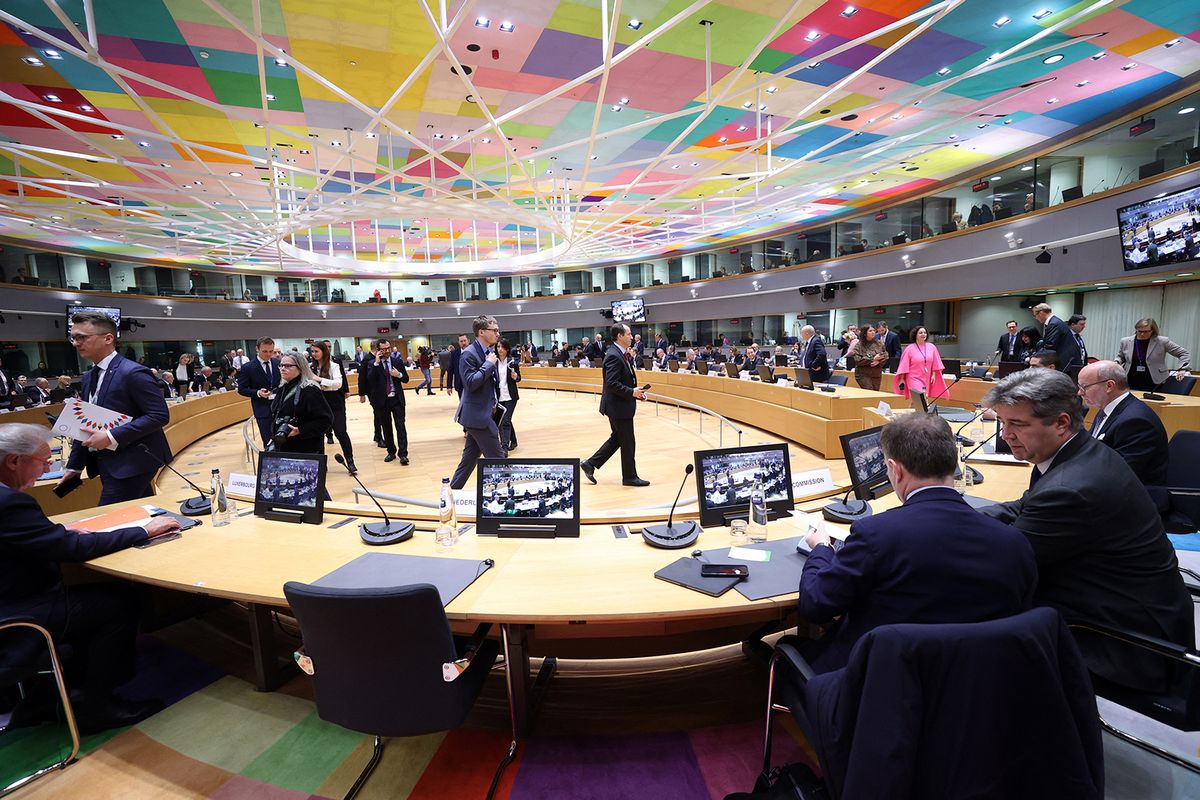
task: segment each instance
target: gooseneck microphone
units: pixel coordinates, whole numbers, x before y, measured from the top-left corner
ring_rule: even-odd
[[[877,472],[852,484],[840,501],[825,505],[822,509],[823,518],[828,521],[843,524],[850,524],[859,519],[871,516],[873,512],[867,500],[858,499],[850,500],[850,495],[862,486],[878,480],[881,473]]]
[[[345,459],[341,453],[335,453],[334,460],[345,468],[350,476],[354,479],[380,510],[384,518],[383,522],[364,523],[359,525],[360,537],[365,543],[373,545],[385,545],[404,541],[412,537],[415,527],[413,523],[392,521],[384,508],[375,497],[365,486],[355,473],[350,471]]]
[[[670,511],[666,526],[658,525],[644,526],[641,531],[644,541],[652,546],[667,549],[679,549],[689,546],[695,542],[700,533],[700,527],[696,522],[691,520],[683,522],[678,526],[673,526],[673,515],[687,479],[694,471],[694,465],[689,463],[685,469],[685,475]]]
[[[139,442],[138,447],[153,459],[185,481],[190,486],[197,491],[199,496],[186,499],[180,506],[180,514],[191,517],[208,515],[212,512],[211,500],[201,488],[188,478],[150,450],[145,443]]]

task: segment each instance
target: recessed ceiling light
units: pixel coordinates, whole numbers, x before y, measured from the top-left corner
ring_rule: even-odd
[[[775,185],[772,187],[776,190],[780,190],[784,188],[783,185],[777,185],[779,184]]]
[[[1182,39],[1177,38],[1173,40],[1163,44],[1164,47],[1169,49],[1181,43]]]
[[[487,29],[490,25],[490,20],[486,17],[478,17],[475,21],[475,27]]]
[[[1177,112],[1179,115],[1183,115],[1191,113],[1196,109],[1190,106],[1181,109]]]
[[[741,125],[736,128],[737,133],[738,132],[743,132],[749,129],[744,125]]]
[[[1175,277],[1190,277],[1194,274],[1190,272],[1186,272],[1188,273],[1180,273]]]
[[[278,57],[274,59],[274,62],[277,66],[284,67],[288,66],[288,62],[283,57]]]
[[[751,101],[746,101],[742,104],[743,108],[750,109],[753,105]]]
[[[936,74],[940,76],[945,76],[951,72],[950,68],[946,67],[942,67],[944,68],[939,69]]]
[[[638,30],[643,26],[643,22],[635,18],[633,18],[627,23],[627,27],[633,30]]]
[[[170,165],[164,162],[160,162],[160,167],[164,168],[168,168],[169,166]]]
[[[1134,69],[1139,65],[1135,62],[1129,62],[1121,67],[1121,71],[1128,71]]]
[[[306,149],[301,149],[298,154],[306,155],[310,154],[310,151]]]
[[[990,177],[992,178],[989,179],[993,181],[998,181],[1002,179],[1002,176],[998,175]]]
[[[722,136],[718,138],[718,143],[724,143],[728,141],[727,137]]]
[[[615,112],[619,112],[621,111],[623,107],[619,104],[615,104],[611,106],[611,110]]]
[[[1050,9],[1042,9],[1032,15],[1035,20],[1040,20],[1044,19],[1049,16],[1053,13]]]
[[[514,32],[515,28],[514,22],[506,21],[502,21],[498,27],[501,32],[507,32],[509,33]]]
[[[1076,88],[1082,88],[1090,84],[1090,80],[1084,79],[1075,84]]]
[[[1103,59],[1107,54],[1106,52],[1099,52],[1094,54],[1090,58],[1091,60],[1096,61]]]
[[[264,96],[268,102],[273,102],[276,100],[276,96],[274,94],[268,93]]]
[[[1056,97],[1051,97],[1046,100],[1047,105],[1048,104],[1055,104],[1059,102],[1059,99]]]
[[[1026,165],[1021,167],[1021,171],[1031,171],[1034,167],[1030,165]]]
[[[236,171],[233,171],[228,174],[233,177],[242,177],[244,173]]]
[[[21,60],[27,65],[35,67],[40,67],[44,66],[44,63],[40,58],[32,57],[23,57]]]
[[[144,148],[149,148],[151,144],[147,141],[143,140],[142,141],[138,141],[138,146]]]
[[[57,103],[61,103],[61,98],[55,94],[46,94],[42,97],[48,102]]]
[[[1049,65],[1057,63],[1061,61],[1065,58],[1065,55],[1059,53],[1048,56],[1043,60],[1043,64]]]
[[[852,6],[847,6],[840,14],[841,17],[849,18],[853,16],[857,13],[858,9]]]
[[[112,138],[119,141],[124,139],[124,136],[120,134],[111,134],[111,138]]]
[[[625,97],[623,97],[618,101],[622,105],[628,105],[629,103],[629,98]]]
[[[678,170],[680,165],[678,164],[673,164],[671,167],[671,169]]]
[[[1168,282],[1164,279],[1158,279],[1150,281],[1154,284],[1158,284],[1164,283]]]
[[[57,221],[60,221],[64,219],[62,216],[58,215],[51,215],[50,219]]]
[[[1003,120],[1003,125],[1008,125],[1012,124],[1013,120],[1011,118]]]
[[[63,56],[60,52],[54,49],[43,49],[42,52],[48,59],[57,60],[62,60]]]
[[[992,23],[993,27],[1000,28],[1006,25],[1012,20],[1007,16],[1001,16]]]
[[[821,61],[816,61],[806,67],[808,69],[814,69],[820,66],[823,62]]]
[[[814,42],[820,39],[822,35],[819,31],[811,31],[804,37],[807,42]]]
[[[339,141],[331,141],[331,146],[338,147],[340,147],[342,143]]]
[[[482,143],[486,144],[491,142],[491,139],[488,137],[483,137],[481,140]]]
[[[767,110],[767,106],[765,104],[761,104],[757,107],[759,111],[765,111]]]
[[[377,134],[374,132],[368,132],[364,135],[369,139],[373,139],[377,138]]]

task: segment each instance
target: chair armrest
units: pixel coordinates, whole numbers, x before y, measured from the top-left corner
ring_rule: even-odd
[[[41,624],[34,618],[30,616],[10,616],[6,617],[0,617],[0,630],[10,627],[25,626],[35,625],[40,628]]]
[[[1145,635],[1124,629],[1107,626],[1089,621],[1088,623],[1069,623],[1068,628],[1072,630],[1084,630],[1114,639],[1141,648],[1182,663],[1200,667],[1200,653],[1184,646],[1165,640]]]
[[[815,671],[794,646],[784,642],[776,644],[773,655],[773,659],[785,660],[802,678],[806,682],[816,677]]]
[[[1157,488],[1164,491],[1173,496],[1190,497],[1200,497],[1200,488],[1192,487],[1175,487],[1163,486],[1161,487],[1147,487],[1150,488]]]

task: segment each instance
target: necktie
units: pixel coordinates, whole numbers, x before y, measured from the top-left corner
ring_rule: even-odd
[[[635,372],[635,368],[632,353],[627,351],[625,354],[625,357],[628,365],[631,372]]]
[[[98,365],[95,365],[90,372],[90,402],[94,402],[98,394],[99,387],[103,371]]]
[[[1031,472],[1029,484],[1029,490],[1033,490],[1033,489],[1042,476],[1041,470],[1035,465]]]
[[[1102,424],[1106,418],[1107,415],[1103,408],[1097,414],[1093,422],[1091,430],[1092,435],[1094,439],[1099,434]]]
[[[1010,335],[1009,340],[1008,352],[1010,355],[1014,353],[1015,339],[1015,335]]]

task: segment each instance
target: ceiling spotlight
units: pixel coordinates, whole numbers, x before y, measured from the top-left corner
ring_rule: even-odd
[[[1048,56],[1043,60],[1043,64],[1049,65],[1057,63],[1061,61],[1065,58],[1065,55],[1059,53]]]
[[[625,97],[623,97],[618,101],[622,105],[628,105],[629,103],[629,98]]]
[[[60,221],[64,219],[65,218],[60,215],[51,215],[50,220]]]
[[[622,106],[618,104],[615,104],[611,106],[611,110],[618,113],[622,110]]]
[[[62,60],[63,58],[62,54],[58,51],[54,49],[43,49],[42,52],[48,59],[55,60]]]
[[[1090,80],[1084,79],[1075,84],[1076,88],[1082,88],[1090,84]]]
[[[514,32],[515,28],[515,24],[509,21],[504,21],[499,24],[498,28],[501,32],[505,32],[509,33]]]
[[[737,133],[738,132],[743,132],[749,129],[744,125],[741,125],[736,128]]]
[[[1034,19],[1039,21],[1049,16],[1054,12],[1048,9],[1042,9],[1032,15]]]
[[[1056,97],[1051,97],[1046,100],[1047,105],[1048,104],[1055,104],[1059,102],[1059,99]]]
[[[857,13],[858,9],[852,6],[847,6],[840,14],[841,17],[849,18],[853,16]]]
[[[722,136],[718,138],[718,143],[724,143],[728,141],[727,137]]]
[[[778,88],[779,87],[773,86],[769,86],[764,90],[769,94],[773,94],[777,92]]]
[[[746,101],[742,104],[743,108],[750,109],[753,105],[751,101]]]
[[[1012,20],[1007,16],[1001,16],[992,23],[993,27],[997,28],[1001,28],[1006,25]]]
[[[275,94],[270,93],[266,93],[265,97],[268,102],[273,102],[277,99]]]
[[[1169,49],[1181,43],[1182,39],[1177,38],[1173,40],[1163,44],[1164,47]]]
[[[487,29],[490,25],[490,20],[486,17],[478,17],[475,21],[475,27]]]
[[[1195,107],[1185,107],[1181,109],[1177,112],[1179,115],[1183,115],[1191,113],[1195,111]]]
[[[1107,54],[1106,52],[1099,52],[1094,54],[1090,58],[1091,60],[1096,61],[1103,59]]]
[[[48,102],[57,103],[61,103],[61,98],[55,94],[46,94],[42,97]]]
[[[24,57],[21,59],[26,65],[34,67],[40,67],[44,66],[44,62],[40,58],[29,56],[31,57]]]
[[[144,148],[149,148],[151,144],[147,141],[141,140],[143,141],[138,141],[138,146]]]
[[[778,184],[773,186],[774,191],[775,190],[780,190],[784,188],[783,185]]]
[[[807,42],[814,42],[820,39],[822,35],[819,31],[811,31],[804,37]]]
[[[264,126],[263,124],[255,122],[254,124],[253,122],[253,127],[258,129],[262,129]]]
[[[1130,62],[1120,67],[1121,71],[1128,71],[1134,69],[1139,65],[1135,62]]]
[[[940,76],[945,76],[951,72],[950,68],[946,67],[942,67],[942,68],[938,70],[936,74]]]
[[[486,144],[491,142],[491,139],[488,137],[484,137],[481,139],[481,143]]]
[[[691,161],[690,166],[694,167],[698,167],[699,166],[699,162],[692,162]]]
[[[274,59],[275,65],[282,67],[288,66],[288,63],[286,59],[282,57],[278,57]]]
[[[627,23],[627,27],[633,30],[638,30],[643,26],[643,22],[635,18],[633,18]]]
[[[810,64],[805,68],[810,69],[814,69],[820,66],[824,62],[820,61],[817,61]]]
[[[339,147],[343,144],[339,141],[331,141],[331,146],[338,147]]]
[[[111,138],[118,141],[123,140],[124,140],[124,136],[120,134],[111,134]]]
[[[762,104],[758,106],[758,110],[761,111],[766,111],[768,107],[764,104]]]
[[[242,177],[244,173],[236,171],[234,171],[229,173],[230,176],[235,177]]]

